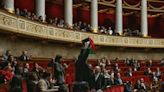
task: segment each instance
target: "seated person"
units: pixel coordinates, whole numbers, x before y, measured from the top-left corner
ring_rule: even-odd
[[[132,68],[128,68],[130,69],[125,73],[125,76],[132,77],[133,76],[132,73]]]
[[[114,72],[116,73],[120,71],[120,69],[117,63],[116,62],[113,68]]]
[[[108,83],[105,85],[109,86],[116,85],[115,78],[114,79],[114,74],[110,74],[112,75],[110,76],[109,81],[108,79],[106,83]]]
[[[147,92],[147,88],[144,82],[144,79],[142,77],[139,81],[138,79],[137,82],[134,87],[134,92]]]
[[[41,66],[37,65],[39,64],[35,62],[34,61],[33,66],[32,72],[35,72],[36,73],[38,77],[40,77],[44,71],[44,70]]]
[[[30,56],[27,55],[28,52],[25,50],[26,51],[22,51],[22,55],[18,58],[22,61],[29,61],[30,60]]]
[[[163,66],[164,66],[164,58],[162,58],[161,62],[160,60],[160,65]]]
[[[133,64],[133,68],[134,66],[133,70],[136,71],[140,70],[140,64],[136,59]]]
[[[28,78],[26,77],[30,77],[29,76],[30,68],[29,70],[30,66],[29,68],[29,63],[25,63],[23,69],[23,77]]]
[[[144,75],[151,75],[152,73],[151,69],[149,67],[144,71]]]
[[[156,71],[156,75],[159,81],[160,78],[161,80],[162,71],[161,73],[159,66]]]
[[[152,65],[152,60],[150,60],[152,59],[148,60],[147,64],[146,62],[147,67],[151,67]]]
[[[154,71],[150,77],[151,81],[152,79],[152,84],[155,85],[158,83],[158,79],[155,72]]]
[[[120,73],[117,73],[115,77],[115,83],[116,85],[120,85],[123,84],[123,81],[122,81]]]
[[[11,56],[11,52],[12,51],[8,50],[4,53],[6,54],[3,54],[2,59],[3,62],[7,62],[10,56]]]
[[[104,90],[106,85],[105,84],[105,79],[101,72],[101,67],[100,66],[96,66],[95,69],[95,73],[94,71],[95,77],[95,87],[96,91],[103,91]]]
[[[124,92],[133,92],[133,87],[130,81],[127,81],[125,85]]]
[[[58,89],[51,89],[51,80],[50,82],[51,78],[51,74],[46,72],[44,72],[40,80],[38,81],[37,86],[37,91],[35,92],[51,92],[58,91]]]
[[[143,78],[140,79],[141,83],[141,90],[144,90],[144,92],[147,92],[147,87],[145,83]]]

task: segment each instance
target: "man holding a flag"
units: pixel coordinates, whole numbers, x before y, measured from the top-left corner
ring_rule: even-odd
[[[94,89],[95,81],[94,82],[95,77],[93,71],[87,63],[87,59],[89,55],[89,54],[93,53],[95,49],[93,41],[91,38],[87,38],[83,40],[82,41],[83,46],[82,48],[79,56],[78,59],[75,64],[76,71],[75,72],[75,80],[77,83],[84,82],[89,85],[89,89],[92,89],[90,90]]]

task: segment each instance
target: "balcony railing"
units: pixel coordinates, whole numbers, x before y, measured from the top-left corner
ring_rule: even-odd
[[[129,47],[148,48],[164,48],[164,39],[146,38],[128,37],[117,36],[113,36],[98,34],[88,33],[84,32],[74,31],[67,29],[59,28],[51,26],[37,22],[32,21],[24,18],[7,13],[3,11],[0,11],[0,31],[4,31],[9,32],[16,33],[29,36],[37,37],[54,40],[71,42],[80,43],[81,43],[81,40],[87,37],[92,37],[96,45],[109,46],[116,46]]]

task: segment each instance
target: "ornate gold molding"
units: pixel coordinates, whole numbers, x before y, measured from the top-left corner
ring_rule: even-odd
[[[131,5],[126,2],[124,2],[124,0],[123,1],[123,9],[133,10],[140,11],[140,5],[139,7],[140,3],[139,1],[139,3],[135,5]],[[156,7],[149,6],[150,4],[147,4],[149,5],[147,6],[152,8],[150,10],[148,7],[148,12],[155,12],[160,13],[164,13],[163,7],[159,8],[154,8]],[[110,1],[103,0],[99,2],[98,3],[98,4],[107,6],[115,8],[116,7],[115,3],[109,3]],[[159,3],[164,3],[164,1],[157,1],[158,4]],[[148,3],[150,2],[156,2],[156,1],[148,0]],[[91,2],[91,0],[85,0],[85,2]]]
[[[25,19],[20,17],[14,16],[10,14],[3,12],[0,11],[0,29],[6,30],[6,31],[15,33],[19,33],[23,35],[27,35],[36,37],[40,37],[42,38],[55,40],[64,41],[70,42],[81,43],[81,40],[87,37],[92,37],[96,45],[109,46],[119,46],[126,47],[151,48],[164,48],[164,39],[160,39],[144,38],[126,37],[117,36],[113,36],[97,34],[88,33],[75,31],[71,31],[71,30],[54,27],[42,24],[28,20]]]

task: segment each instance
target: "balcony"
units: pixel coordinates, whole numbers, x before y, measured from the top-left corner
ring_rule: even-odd
[[[89,33],[83,32],[75,31],[68,29],[59,28],[37,22],[26,19],[22,17],[13,15],[1,10],[0,13],[0,26],[1,32],[7,32],[19,34],[29,36],[45,39],[51,39],[49,40],[68,42],[81,43],[81,40],[87,37],[92,37],[96,45],[107,46],[113,46],[128,47],[147,48],[164,48],[164,39],[146,38],[128,37],[118,36],[114,36],[98,34]]]

